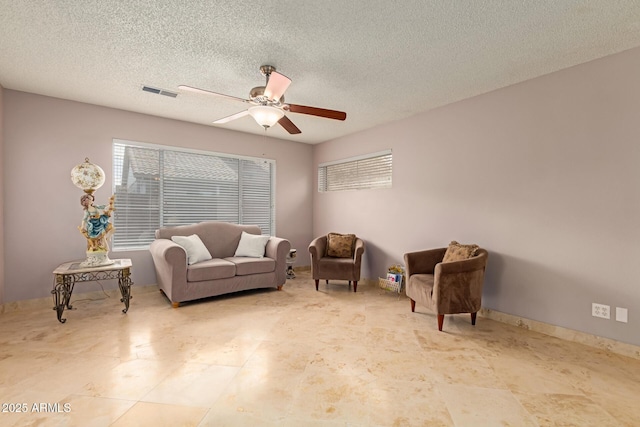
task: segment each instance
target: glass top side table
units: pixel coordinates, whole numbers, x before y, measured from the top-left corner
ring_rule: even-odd
[[[104,266],[90,267],[81,267],[81,261],[73,261],[62,264],[53,271],[55,278],[54,287],[52,291],[54,302],[53,308],[56,312],[59,323],[65,323],[67,319],[61,318],[65,309],[73,309],[69,302],[76,283],[82,282],[117,279],[122,298],[121,299],[125,306],[122,312],[127,313],[129,306],[129,302],[132,297],[130,289],[133,284],[130,275],[130,271],[132,264],[131,259],[118,259],[112,264]]]

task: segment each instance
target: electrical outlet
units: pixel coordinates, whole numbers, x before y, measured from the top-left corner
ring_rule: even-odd
[[[627,323],[628,321],[628,310],[625,308],[616,307],[616,321]]]
[[[602,304],[594,303],[592,303],[592,316],[606,319],[610,319],[610,306]]]

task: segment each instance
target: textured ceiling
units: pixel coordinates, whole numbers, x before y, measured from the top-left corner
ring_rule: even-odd
[[[299,135],[290,135],[278,126],[267,130],[268,136],[313,144],[342,136],[640,45],[640,0],[539,0],[535,1],[497,0],[452,1],[448,0],[299,0],[235,1],[49,0],[0,0],[0,84],[6,88],[214,126],[212,121],[248,108],[246,104],[223,98],[206,97],[180,92],[176,99],[141,91],[143,84],[179,93],[177,86],[185,84],[246,99],[251,88],[265,83],[258,67],[268,63],[293,80],[286,94],[286,102],[346,111],[348,115],[344,122],[291,113],[287,115],[303,132]],[[249,115],[220,127],[258,134],[265,133]]]

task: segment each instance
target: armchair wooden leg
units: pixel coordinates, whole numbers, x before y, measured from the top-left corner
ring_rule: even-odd
[[[411,307],[411,312],[415,312],[415,308],[416,302],[412,299],[410,299]]]
[[[353,282],[354,286],[354,294],[357,290],[357,286],[358,282],[356,281]]]
[[[438,330],[441,331],[442,331],[444,318],[444,314],[439,314],[437,315],[438,323]]]
[[[315,285],[316,291],[318,291],[319,281],[317,278],[315,281]]]
[[[471,313],[471,324],[475,326],[476,322],[476,318],[477,312],[473,313]]]
[[[326,282],[327,286],[329,284],[329,280],[327,278]]]
[[[180,306],[180,302],[172,302],[172,307],[174,308],[178,308]]]

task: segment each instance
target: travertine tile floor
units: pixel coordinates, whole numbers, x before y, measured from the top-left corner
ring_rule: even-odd
[[[91,302],[78,293],[73,310],[64,313],[68,323],[59,325],[52,309],[21,310],[0,315],[0,426],[13,426],[455,426],[640,426],[640,360],[620,356],[479,317],[476,327],[471,327],[468,315],[446,316],[443,333],[437,331],[435,316],[422,307],[412,314],[407,299],[361,283],[355,295],[344,282],[321,286],[317,293],[307,271],[288,281],[283,291],[262,290],[215,298],[173,309],[161,293],[151,288],[133,289],[134,295],[128,315],[122,314],[118,296]]]

